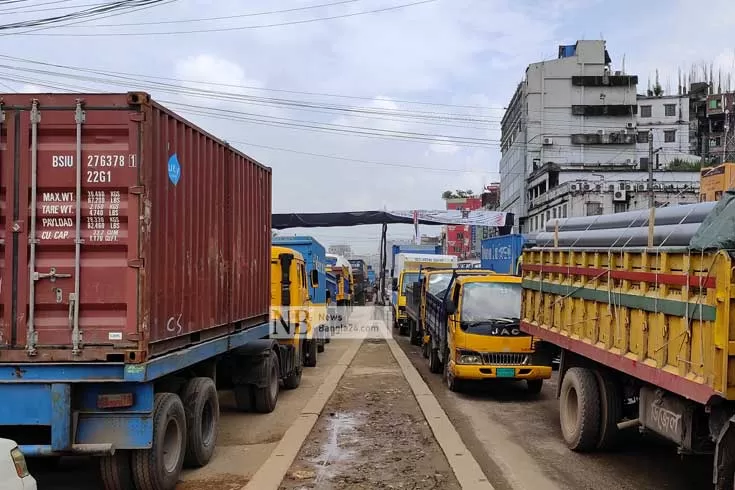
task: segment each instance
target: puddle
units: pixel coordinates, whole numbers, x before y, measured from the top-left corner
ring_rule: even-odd
[[[356,446],[359,442],[360,436],[356,431],[356,427],[362,424],[365,414],[364,412],[336,412],[327,416],[326,423],[327,437],[321,448],[320,456],[310,461],[314,464],[315,476],[314,483],[318,485],[322,481],[331,479],[336,475],[342,473],[340,467],[346,462],[354,459],[355,451],[349,448]]]

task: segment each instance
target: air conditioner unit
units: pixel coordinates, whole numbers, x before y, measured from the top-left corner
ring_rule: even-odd
[[[634,129],[636,126],[637,125],[633,122],[630,122],[626,123],[626,128],[629,129]]]
[[[583,187],[583,188],[585,191],[589,191],[590,189],[590,184],[585,183]]]
[[[543,145],[553,145],[553,139],[549,137],[544,137],[543,140]]]
[[[602,185],[600,184],[596,184],[595,186],[595,190],[597,191],[601,191]]]
[[[647,184],[637,184],[637,191],[643,191],[647,190]]]
[[[578,186],[576,184],[572,184],[571,187],[571,191],[576,191],[578,190]]]
[[[631,191],[632,190],[632,186],[630,184],[626,184],[625,186],[625,190],[627,191]]]
[[[625,190],[618,190],[614,192],[613,197],[613,201],[616,202],[627,201],[627,191]]]
[[[614,191],[615,187],[614,184],[609,184],[608,186],[608,190],[610,191]]]

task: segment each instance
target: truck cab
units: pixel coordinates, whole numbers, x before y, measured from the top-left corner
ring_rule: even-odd
[[[398,278],[394,280],[393,290],[394,328],[398,328],[401,335],[406,335],[408,332],[408,326],[406,308],[406,290],[409,284],[413,284],[419,280],[420,274],[419,270],[402,270],[399,274]]]
[[[271,246],[271,301],[272,315],[287,322],[294,335],[293,339],[279,339],[280,344],[292,344],[300,359],[299,366],[312,367],[316,365],[317,349],[316,340],[314,336],[314,327],[311,320],[311,314],[304,327],[298,311],[309,310],[313,307],[310,297],[308,283],[316,278],[314,273],[307,273],[306,262],[301,254],[289,248],[280,246]],[[286,315],[288,308],[294,309]]]
[[[327,270],[335,277],[336,283],[336,292],[334,300],[336,306],[343,307],[347,307],[351,305],[352,295],[352,289],[353,285],[351,267],[346,258],[333,254],[326,254]]]
[[[543,380],[551,377],[551,360],[547,353],[536,350],[533,337],[521,331],[520,324],[522,291],[521,277],[492,273],[479,276],[454,276],[444,296],[441,312],[435,313],[433,329],[437,330],[443,323],[445,334],[433,340],[429,363],[434,365],[432,371],[437,372],[437,362],[442,365],[447,386],[453,391],[460,390],[466,380],[479,380],[499,378],[526,380],[529,391],[535,394],[541,391]]]

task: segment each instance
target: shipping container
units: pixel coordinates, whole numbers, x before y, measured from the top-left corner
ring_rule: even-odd
[[[317,270],[318,283],[316,287],[309,280],[309,291],[311,301],[315,304],[321,305],[326,304],[326,250],[324,246],[311,236],[298,236],[288,237],[280,236],[272,238],[273,244],[292,249],[298,252],[303,256],[306,263],[307,273],[310,277],[313,270]]]
[[[442,245],[400,244],[395,244],[392,248],[391,268],[390,269],[391,273],[389,277],[394,277],[395,261],[396,255],[400,253],[409,253],[432,254],[442,254]]]
[[[121,94],[6,94],[0,100],[0,198],[3,257],[0,267],[2,322],[0,326],[0,362],[121,361],[137,364],[164,353],[268,321],[271,204],[271,170],[154,102],[146,92]]]
[[[526,240],[524,236],[519,234],[506,235],[494,237],[483,240],[481,246],[481,268],[504,274],[516,274],[517,270],[518,260],[521,255]]]

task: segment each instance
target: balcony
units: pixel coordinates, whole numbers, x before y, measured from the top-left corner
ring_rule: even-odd
[[[637,114],[637,105],[629,105],[626,104],[622,105],[572,105],[572,114],[578,116],[631,116]]]
[[[634,89],[638,82],[638,76],[622,75],[611,75],[609,76],[572,76],[572,85],[577,86],[595,87],[608,86],[628,86]]]
[[[577,145],[631,145],[636,143],[637,136],[635,132],[631,133],[624,131],[588,133],[571,134],[571,143]]]

